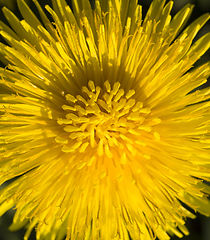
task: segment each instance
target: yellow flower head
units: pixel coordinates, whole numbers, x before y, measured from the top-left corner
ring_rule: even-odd
[[[45,6],[54,21],[50,22],[37,0],[33,0],[38,10],[41,20],[37,18],[23,0],[17,0],[23,20],[19,20],[9,9],[2,8],[11,28],[0,22],[0,33],[9,45],[0,44],[0,51],[3,62],[7,64],[6,68],[0,68],[0,184],[15,178],[13,182],[4,186],[0,193],[0,216],[14,206],[16,210],[11,230],[27,227],[24,239],[27,240],[33,228],[36,228],[37,240],[60,240],[64,238],[74,240],[149,240],[153,239],[168,240],[173,233],[179,237],[189,233],[184,225],[187,217],[194,218],[193,214],[184,207],[183,203],[194,210],[208,216],[210,212],[210,204],[207,198],[210,188],[202,180],[209,181],[210,173],[210,112],[210,89],[194,90],[205,83],[210,73],[210,62],[196,68],[192,68],[194,64],[210,47],[210,34],[205,35],[193,44],[193,40],[197,33],[209,18],[208,13],[202,16],[181,32],[191,13],[193,6],[188,4],[171,19],[172,1],[154,0],[147,13],[145,19],[142,19],[142,9],[137,0],[95,0],[95,6],[93,11],[88,0],[73,0],[73,11],[64,0],[52,0],[53,8]]]

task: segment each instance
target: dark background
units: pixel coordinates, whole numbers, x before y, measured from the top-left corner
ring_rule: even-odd
[[[207,218],[197,213],[197,218],[193,220],[188,219],[186,225],[190,231],[190,235],[182,238],[184,240],[210,240],[210,218]],[[174,6],[172,12],[172,16],[185,5],[188,3],[191,3],[195,5],[193,13],[188,23],[189,24],[194,20],[203,14],[210,11],[210,0],[174,0]],[[25,231],[24,229],[20,230],[16,232],[11,232],[6,228],[10,225],[12,221],[12,217],[14,213],[14,210],[11,210],[0,218],[0,240],[23,240],[23,238]],[[0,0],[0,20],[6,22],[6,21],[1,10],[1,8],[5,6],[12,11],[21,19],[21,16],[18,10],[16,0]],[[210,31],[210,20],[201,30],[197,36],[195,40],[199,38],[206,33]],[[147,10],[152,0],[139,0],[139,2],[143,7],[143,12],[145,15]],[[199,65],[210,60],[210,50],[195,64]],[[32,0],[25,0],[32,10],[36,13],[37,12]],[[40,4],[44,7],[45,4],[51,5],[51,0],[39,0]],[[33,232],[28,240],[35,240],[35,232]],[[173,236],[171,240],[176,240],[180,238],[174,237]],[[72,0],[66,0],[68,4]],[[210,84],[208,83],[205,85],[207,86]]]

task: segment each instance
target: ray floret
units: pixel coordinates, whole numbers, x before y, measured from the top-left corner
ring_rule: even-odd
[[[40,16],[36,16],[23,0],[16,0],[23,18],[19,20],[9,9],[2,9],[10,27],[0,21],[0,33],[6,43],[0,43],[0,56],[6,67],[0,69],[0,184],[4,184],[0,192],[0,216],[12,208],[16,209],[10,230],[14,231],[23,227],[27,228],[24,240],[28,240],[32,230],[36,229],[36,240],[62,240],[63,238],[75,240],[131,240],[150,240],[154,239],[167,240],[174,234],[179,237],[190,234],[185,226],[185,218],[194,218],[197,211],[209,217],[210,209],[208,197],[210,189],[206,183],[210,176],[210,118],[209,107],[210,89],[201,87],[210,75],[210,62],[195,68],[194,63],[210,48],[210,32],[194,42],[194,39],[198,32],[209,19],[209,14],[205,14],[183,29],[194,7],[189,3],[172,18],[170,14],[174,1],[154,0],[144,19],[142,15],[142,9],[137,0],[95,0],[94,10],[88,0],[73,0],[71,9],[64,0],[52,1],[52,6],[47,6],[43,9],[38,0],[33,0]],[[51,14],[52,22],[48,19],[47,14]],[[186,205],[193,210],[187,210]]]

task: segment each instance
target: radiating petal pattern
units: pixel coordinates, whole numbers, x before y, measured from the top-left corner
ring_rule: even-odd
[[[19,20],[10,10],[2,8],[10,27],[0,22],[0,33],[8,44],[0,43],[0,53],[7,66],[0,69],[0,184],[13,180],[0,191],[0,216],[14,206],[16,210],[10,230],[15,230],[26,226],[25,240],[29,238],[31,232],[35,227],[37,240],[62,240],[65,236],[67,240],[150,240],[154,239],[167,240],[174,234],[180,237],[189,233],[185,226],[185,219],[195,217],[186,206],[207,216],[210,214],[210,204],[208,200],[210,188],[205,182],[209,182],[210,172],[210,90],[200,88],[207,80],[210,74],[210,63],[194,68],[194,63],[210,48],[210,32],[195,42],[195,36],[209,18],[209,14],[203,15],[183,30],[194,6],[188,4],[172,18],[170,14],[173,5],[173,1],[154,0],[144,18],[142,18],[142,9],[137,0],[96,0],[93,10],[88,0],[72,0],[72,10],[64,0],[52,0],[52,6],[41,7],[39,1],[33,0],[40,15],[40,19],[34,14],[23,0],[16,0],[24,20]],[[48,19],[46,12],[51,15],[53,22]]]

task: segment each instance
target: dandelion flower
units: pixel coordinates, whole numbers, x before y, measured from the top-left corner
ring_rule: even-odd
[[[130,240],[168,239],[174,234],[180,237],[188,232],[185,226],[186,217],[193,218],[196,211],[209,217],[210,211],[210,204],[207,197],[210,192],[210,188],[205,182],[209,181],[210,173],[210,100],[210,89],[196,90],[207,81],[210,71],[210,62],[193,69],[194,63],[210,48],[210,33],[205,35],[194,43],[193,38],[210,17],[207,13],[182,30],[194,7],[188,4],[171,19],[172,1],[158,0],[153,1],[144,19],[142,19],[142,9],[137,0],[95,0],[94,11],[87,0],[72,0],[73,10],[66,4],[65,0],[52,0],[53,8],[46,6],[46,10],[51,16],[54,22],[51,22],[37,0],[33,0],[40,15],[40,21],[23,0],[17,0],[18,5],[24,20],[19,20],[14,14],[4,7],[3,12],[11,27],[0,22],[0,32],[7,44],[0,43],[1,60],[8,66],[0,69],[0,155],[0,184],[12,180],[0,191],[0,216],[13,207],[16,209],[10,231],[26,227],[25,240],[29,238],[31,232],[35,227],[37,239],[60,240],[64,238],[74,240]]]

